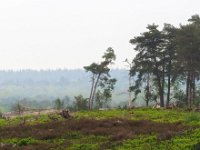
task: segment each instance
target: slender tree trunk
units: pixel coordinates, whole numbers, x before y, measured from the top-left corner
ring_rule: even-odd
[[[191,80],[191,85],[192,83],[191,88],[191,93],[192,97],[191,95],[192,104],[196,103],[195,102],[195,87],[196,89],[195,84],[195,71],[192,71],[191,77],[192,75]]]
[[[147,98],[146,103],[146,107],[150,106],[149,105],[149,100]]]
[[[193,93],[194,95],[194,91],[193,78],[193,72],[191,72],[191,105],[193,105],[194,101],[194,96]]]
[[[194,76],[193,81],[194,79],[193,83],[194,91],[193,90],[194,100],[196,97],[196,82],[195,77],[196,79],[196,73],[194,73]]]
[[[154,60],[156,64],[155,65],[157,69],[155,74],[157,78],[158,88],[159,90],[160,104],[161,107],[164,107],[164,93],[161,80],[163,77],[163,73],[161,78],[161,76],[160,76],[158,68],[159,68],[157,62],[156,58],[154,58]],[[163,85],[164,87],[164,84]]]
[[[95,81],[94,83],[95,79],[95,75],[93,73],[92,80],[92,85],[91,89],[90,94],[88,105],[88,109],[91,110],[91,99],[93,94],[94,86]]]
[[[150,79],[150,74],[148,72],[147,81],[147,87],[146,91],[147,89],[146,93],[147,91],[146,96],[147,94],[146,99],[146,106],[147,108],[149,103],[150,97],[150,83],[149,85]]]
[[[190,81],[189,86],[190,84],[189,89],[189,106],[191,109],[192,105],[192,89],[191,84],[192,86],[191,79],[191,73],[190,76]]]
[[[195,82],[195,71],[196,70],[192,69],[188,71],[188,78],[187,82],[189,83],[187,83],[189,87],[188,88],[187,100],[189,101],[189,107],[191,110],[192,104],[194,104],[195,96],[195,89],[196,91]],[[193,60],[191,59],[189,63],[189,65],[191,68],[193,64]]]
[[[91,100],[91,109],[93,109],[93,105],[96,92],[97,87],[99,80],[101,74],[98,74],[94,87],[94,88]]]
[[[188,75],[187,84],[188,88],[187,89],[187,99],[189,106],[190,109],[192,106],[193,103],[194,105],[195,95],[195,87],[196,89],[195,84],[195,72],[193,71],[188,71]]]
[[[163,63],[162,77],[162,102],[161,107],[164,107],[165,106],[164,101],[164,97],[165,91],[164,93],[165,83],[165,67]]]
[[[161,82],[161,79],[159,75],[157,73],[157,79],[158,89],[160,100],[160,106],[163,107],[164,107],[164,97],[163,90]]]
[[[186,88],[186,103],[189,108],[189,70],[187,74]]]
[[[163,87],[161,87],[160,96],[160,106],[163,107],[164,107],[164,94]]]
[[[171,61],[169,61],[168,75],[168,87],[167,96],[167,100],[166,107],[170,106],[169,105],[170,99],[170,95],[171,81]]]
[[[157,79],[158,83],[159,92],[160,102],[160,106],[163,107],[164,107],[164,95],[162,86],[161,81],[161,79],[159,78]]]
[[[188,91],[187,95],[187,99],[189,108],[191,108],[191,71],[189,71],[188,74],[188,88],[187,93]]]
[[[131,102],[132,100],[131,93],[130,89],[128,90],[129,94],[129,98],[128,107],[131,108]],[[129,75],[129,89],[131,86],[131,75]]]

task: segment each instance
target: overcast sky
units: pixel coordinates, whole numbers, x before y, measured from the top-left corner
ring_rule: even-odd
[[[115,66],[120,68],[124,66],[123,60],[126,58],[132,59],[134,56],[133,46],[129,42],[130,39],[145,31],[147,24],[156,23],[162,27],[163,23],[170,23],[176,26],[180,23],[184,23],[194,14],[200,14],[200,0],[0,0],[0,70],[5,69],[12,69],[16,70],[21,69],[45,69],[68,68],[81,68],[85,65],[88,65],[94,61],[99,61],[103,53],[108,47],[112,47],[115,51],[117,55],[117,61]]]

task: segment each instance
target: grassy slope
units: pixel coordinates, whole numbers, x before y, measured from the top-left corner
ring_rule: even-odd
[[[200,125],[200,114],[196,113],[187,112],[179,110],[167,110],[143,108],[131,110],[119,110],[97,111],[89,111],[91,112],[84,111],[75,113],[73,119],[69,121],[63,121],[63,119],[55,115],[54,118],[58,118],[59,122],[55,121],[53,122],[45,115],[36,118],[31,116],[26,117],[26,125],[21,125],[23,119],[19,117],[9,121],[7,121],[0,119],[0,143],[6,144],[3,148],[14,149],[34,149],[38,148],[47,149],[67,149],[72,150],[81,149],[85,150],[106,149],[121,149],[119,150],[128,149],[144,150],[153,149],[162,150],[169,149],[176,150],[195,149],[200,141],[200,128],[196,127]],[[142,122],[135,122],[135,120],[150,120],[156,123]],[[163,133],[157,130],[159,126],[163,129]],[[117,122],[119,119],[119,124],[116,125],[112,122]],[[42,135],[35,134],[37,130]],[[128,135],[129,131],[134,134]],[[24,136],[22,136],[21,132],[24,132]],[[141,126],[142,130],[140,132],[139,130]],[[152,132],[143,132],[146,130]],[[121,122],[125,124],[120,125]],[[136,129],[139,132],[135,132]],[[13,132],[18,131],[20,132]]]

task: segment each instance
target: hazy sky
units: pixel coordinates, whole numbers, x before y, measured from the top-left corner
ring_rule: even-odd
[[[82,68],[82,66],[90,64],[94,61],[98,61],[104,52],[109,47],[113,47],[117,55],[117,61],[115,67],[123,67],[125,58],[133,59],[134,55],[133,45],[129,44],[129,40],[134,37],[145,31],[147,24],[155,23],[160,25],[161,27],[164,22],[177,26],[181,23],[185,23],[190,16],[194,14],[200,14],[200,0],[0,0],[0,69],[44,69],[67,68]]]

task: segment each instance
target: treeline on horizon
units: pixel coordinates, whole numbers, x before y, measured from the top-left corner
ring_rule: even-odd
[[[19,71],[11,70],[1,70],[0,73],[0,86],[11,84],[16,85],[14,84],[21,85],[26,85],[30,84],[30,85],[34,83],[39,84],[54,84],[65,85],[68,83],[75,81],[79,79],[85,78],[85,80],[89,80],[89,75],[82,69],[64,69],[46,70],[42,70],[38,71],[29,69],[25,70],[21,70]],[[127,72],[127,70],[125,69],[112,69],[111,72],[114,76],[121,78],[120,76],[124,76]]]
[[[129,89],[134,92],[134,99],[137,99],[138,93],[144,92],[144,97],[147,107],[150,102],[155,101],[159,101],[160,107],[169,107],[171,101],[175,100],[174,99],[182,105],[190,108],[195,105],[198,106],[200,103],[200,91],[197,85],[200,75],[200,18],[197,14],[192,16],[188,20],[188,24],[177,27],[170,24],[165,24],[162,30],[158,30],[158,25],[154,24],[147,26],[147,31],[144,32],[130,40],[130,43],[135,46],[134,49],[137,53],[132,62],[132,67],[130,71],[131,77],[136,76],[137,78],[136,82]]]
[[[85,97],[89,96],[90,82],[90,75],[86,73],[83,69],[59,69],[55,70],[48,70],[38,71],[32,70],[10,71],[0,71],[0,111],[11,111],[11,108],[18,103],[29,107],[36,108],[45,108],[54,106],[54,101],[58,98],[65,101],[65,106],[71,106],[75,100],[74,96],[81,94]],[[111,75],[116,78],[120,82],[117,82],[116,87],[113,94],[113,98],[111,106],[115,107],[119,105],[125,105],[127,100],[128,80],[127,81],[128,74],[128,70],[124,69],[111,69]]]

